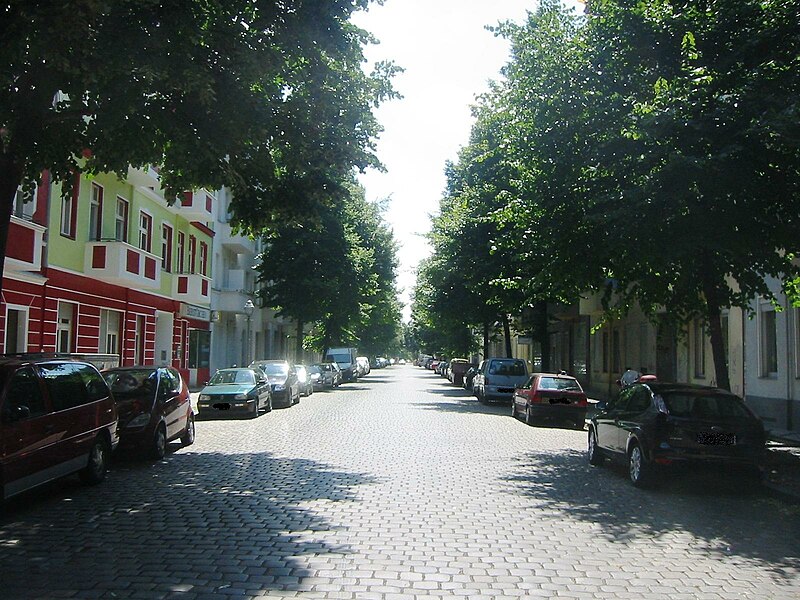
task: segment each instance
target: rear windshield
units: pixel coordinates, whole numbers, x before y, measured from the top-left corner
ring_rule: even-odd
[[[539,382],[538,389],[547,390],[570,391],[583,391],[577,380],[568,378],[554,377],[542,377]]]
[[[525,362],[521,360],[495,360],[491,362],[488,373],[505,376],[523,376],[527,374]]]
[[[249,370],[225,370],[223,371],[219,371],[213,376],[209,382],[209,385],[242,384],[255,384],[255,373]]]
[[[666,393],[660,394],[670,414],[679,417],[688,417],[700,419],[710,419],[734,417],[738,418],[749,417],[750,413],[742,400],[733,395],[705,395],[684,393]]]
[[[133,370],[111,371],[103,372],[103,376],[110,387],[114,396],[146,396],[154,393],[156,389],[157,377],[156,371],[150,369],[145,370]]]

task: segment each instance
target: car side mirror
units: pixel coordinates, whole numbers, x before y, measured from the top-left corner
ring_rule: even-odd
[[[2,417],[3,422],[12,423],[30,418],[31,414],[29,407],[24,405],[17,406],[14,406],[4,411]]]

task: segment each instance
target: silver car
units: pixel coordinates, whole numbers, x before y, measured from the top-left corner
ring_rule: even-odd
[[[497,357],[487,359],[481,362],[473,380],[473,394],[482,402],[511,402],[514,395],[515,388],[524,384],[527,380],[529,375],[526,362],[522,359]]]

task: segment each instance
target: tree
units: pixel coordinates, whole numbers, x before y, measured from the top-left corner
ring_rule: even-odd
[[[44,170],[68,192],[77,173],[115,172],[124,177],[129,166],[157,165],[167,199],[195,187],[219,188],[226,184],[234,192],[234,221],[256,230],[288,211],[302,211],[329,195],[352,169],[377,165],[373,141],[380,128],[371,111],[380,101],[394,96],[389,81],[396,68],[381,62],[370,76],[362,72],[362,46],[373,39],[348,21],[353,11],[367,8],[370,0],[233,0],[222,2],[163,3],[150,0],[70,0],[58,3],[11,0],[1,9],[0,38],[7,64],[0,78],[0,259],[4,258],[9,222],[15,193],[22,182],[34,182]]]

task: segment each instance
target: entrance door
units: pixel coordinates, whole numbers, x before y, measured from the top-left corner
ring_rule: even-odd
[[[21,353],[27,350],[27,310],[8,307],[6,315],[6,332],[4,348],[4,353]]]

